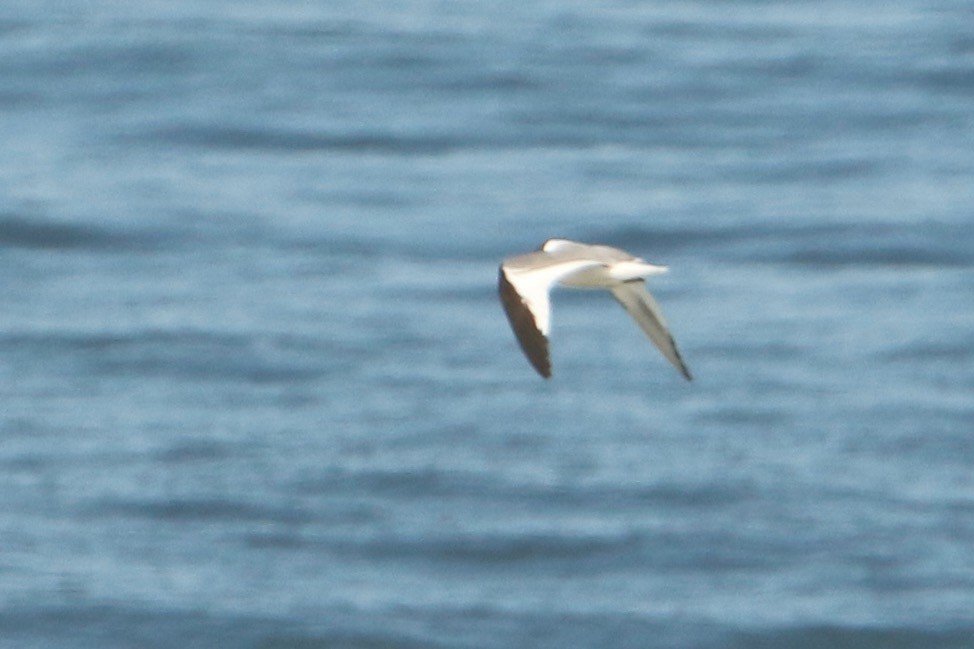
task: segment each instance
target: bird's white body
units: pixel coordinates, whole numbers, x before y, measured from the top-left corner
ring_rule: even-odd
[[[538,251],[505,259],[499,270],[499,291],[509,320],[523,350],[537,371],[546,378],[551,375],[548,348],[548,337],[550,333],[550,290],[555,285],[576,288],[610,290],[667,359],[689,380],[691,376],[678,352],[657,304],[645,287],[644,278],[666,272],[668,268],[649,263],[617,248],[599,245],[590,245],[563,239],[548,239]]]

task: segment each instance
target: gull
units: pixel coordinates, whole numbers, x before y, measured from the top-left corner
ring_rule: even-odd
[[[556,284],[567,287],[609,290],[668,361],[689,381],[692,377],[679,353],[658,305],[646,288],[645,278],[667,272],[667,267],[651,264],[620,249],[603,245],[592,245],[557,238],[549,239],[536,251],[503,259],[499,269],[499,294],[508,319],[522,349],[531,364],[542,377],[549,378],[551,374],[549,347],[550,319],[550,290]]]

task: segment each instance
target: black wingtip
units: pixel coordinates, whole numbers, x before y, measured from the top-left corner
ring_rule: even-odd
[[[692,375],[689,369],[684,362],[672,336],[670,338],[676,357],[679,362],[679,366],[678,369],[683,377],[690,383],[694,380]]]
[[[526,357],[534,368],[543,378],[547,379],[551,377],[551,365],[547,339],[538,328],[533,315],[517,291],[507,278],[502,266],[499,270],[498,286],[499,294],[508,320],[519,344]]]

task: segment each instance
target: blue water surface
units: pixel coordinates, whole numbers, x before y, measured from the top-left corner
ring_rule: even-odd
[[[968,648],[974,637],[974,6],[967,0],[544,2],[150,0],[146,2],[7,0],[0,13],[0,646],[50,648],[700,648]],[[685,383],[606,294],[560,291],[553,296],[553,379],[543,382],[522,357],[496,297],[496,264],[553,236],[616,245],[672,269],[651,284],[696,381]]]

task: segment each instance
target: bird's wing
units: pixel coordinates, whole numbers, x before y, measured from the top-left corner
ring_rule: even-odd
[[[550,289],[558,281],[583,269],[603,265],[598,261],[587,259],[561,259],[540,251],[507,259],[500,265],[498,286],[500,297],[510,324],[525,355],[541,376],[549,379],[551,371],[548,337],[550,330]]]
[[[659,307],[647,289],[644,281],[639,279],[625,282],[610,289],[613,295],[623,306],[662,354],[676,367],[687,380],[692,380],[692,376],[682,359]]]

